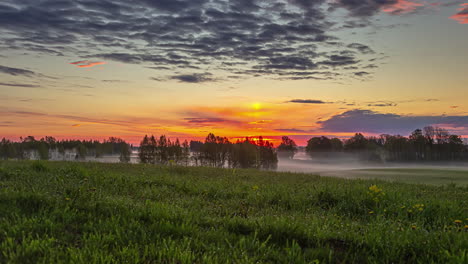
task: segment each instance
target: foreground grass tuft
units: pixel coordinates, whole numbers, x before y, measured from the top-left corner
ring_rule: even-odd
[[[284,263],[468,263],[468,187],[415,185],[372,180],[351,180],[327,178],[304,174],[278,173],[253,170],[147,166],[143,165],[49,162],[0,162],[0,263],[7,263]]]

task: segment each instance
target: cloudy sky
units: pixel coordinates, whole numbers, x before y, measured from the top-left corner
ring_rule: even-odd
[[[370,134],[390,133],[406,135],[415,129],[428,125],[443,126],[460,135],[468,134],[468,2],[446,0],[137,0],[2,0],[0,4],[0,135],[13,139],[28,135],[40,136],[51,135],[60,138],[104,138],[108,136],[120,136],[136,144],[145,133],[190,139],[202,138],[209,132],[228,137],[263,136],[274,139],[282,135],[293,136],[301,145],[313,135],[324,135],[346,137],[355,132]]]

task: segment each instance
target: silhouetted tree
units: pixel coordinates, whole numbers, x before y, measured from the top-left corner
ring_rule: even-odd
[[[220,167],[224,166],[230,151],[230,146],[231,144],[227,138],[220,137],[216,137],[214,134],[210,133],[206,138],[201,152],[202,154],[202,158],[207,164],[211,166]]]
[[[130,145],[126,144],[124,145],[122,145],[122,147],[120,151],[120,156],[119,158],[120,162],[125,163],[129,163],[131,159],[131,149]]]
[[[314,137],[308,140],[306,148],[306,151],[310,153],[317,152],[329,152],[333,150],[333,146],[332,141],[328,138],[324,136],[320,136],[322,137]],[[341,145],[340,149],[341,147],[342,149],[342,143]],[[337,144],[336,141],[335,144]]]
[[[293,140],[286,136],[284,136],[283,135],[281,144],[277,147],[278,155],[281,157],[292,159],[297,151],[297,145],[294,140]]]
[[[190,155],[190,146],[187,140],[185,140],[182,144],[182,151],[181,162],[185,165],[187,166],[189,161]]]
[[[360,133],[356,133],[353,137],[345,141],[344,146],[344,150],[349,151],[365,151],[367,146],[368,146],[368,140]]]
[[[139,158],[141,163],[145,163],[154,164],[156,161],[156,141],[153,135],[149,138],[146,134],[140,144],[139,153]]]
[[[343,142],[338,138],[333,138],[330,140],[331,146],[331,150],[334,152],[339,152],[343,151]]]

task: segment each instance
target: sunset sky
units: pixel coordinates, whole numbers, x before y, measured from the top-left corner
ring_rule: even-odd
[[[442,126],[459,135],[468,135],[468,2],[442,0],[138,0],[2,0],[0,4],[0,136],[16,140],[21,136],[33,135],[39,138],[46,135],[62,138],[104,138],[116,135],[137,144],[145,134],[164,135],[186,139],[202,139],[210,132],[230,138],[261,135],[275,139],[283,135],[292,136],[301,146],[313,135],[346,137],[356,132],[377,135],[383,133],[407,135],[415,129],[430,125]]]

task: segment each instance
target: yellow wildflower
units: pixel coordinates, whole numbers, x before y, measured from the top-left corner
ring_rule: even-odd
[[[463,223],[462,222],[461,220],[455,220],[454,223],[459,224]]]
[[[376,193],[378,193],[382,192],[382,189],[377,187],[376,185],[373,185],[369,187],[369,191]]]
[[[252,190],[255,191],[256,191],[260,188],[256,185],[254,185],[253,187],[252,185]]]

